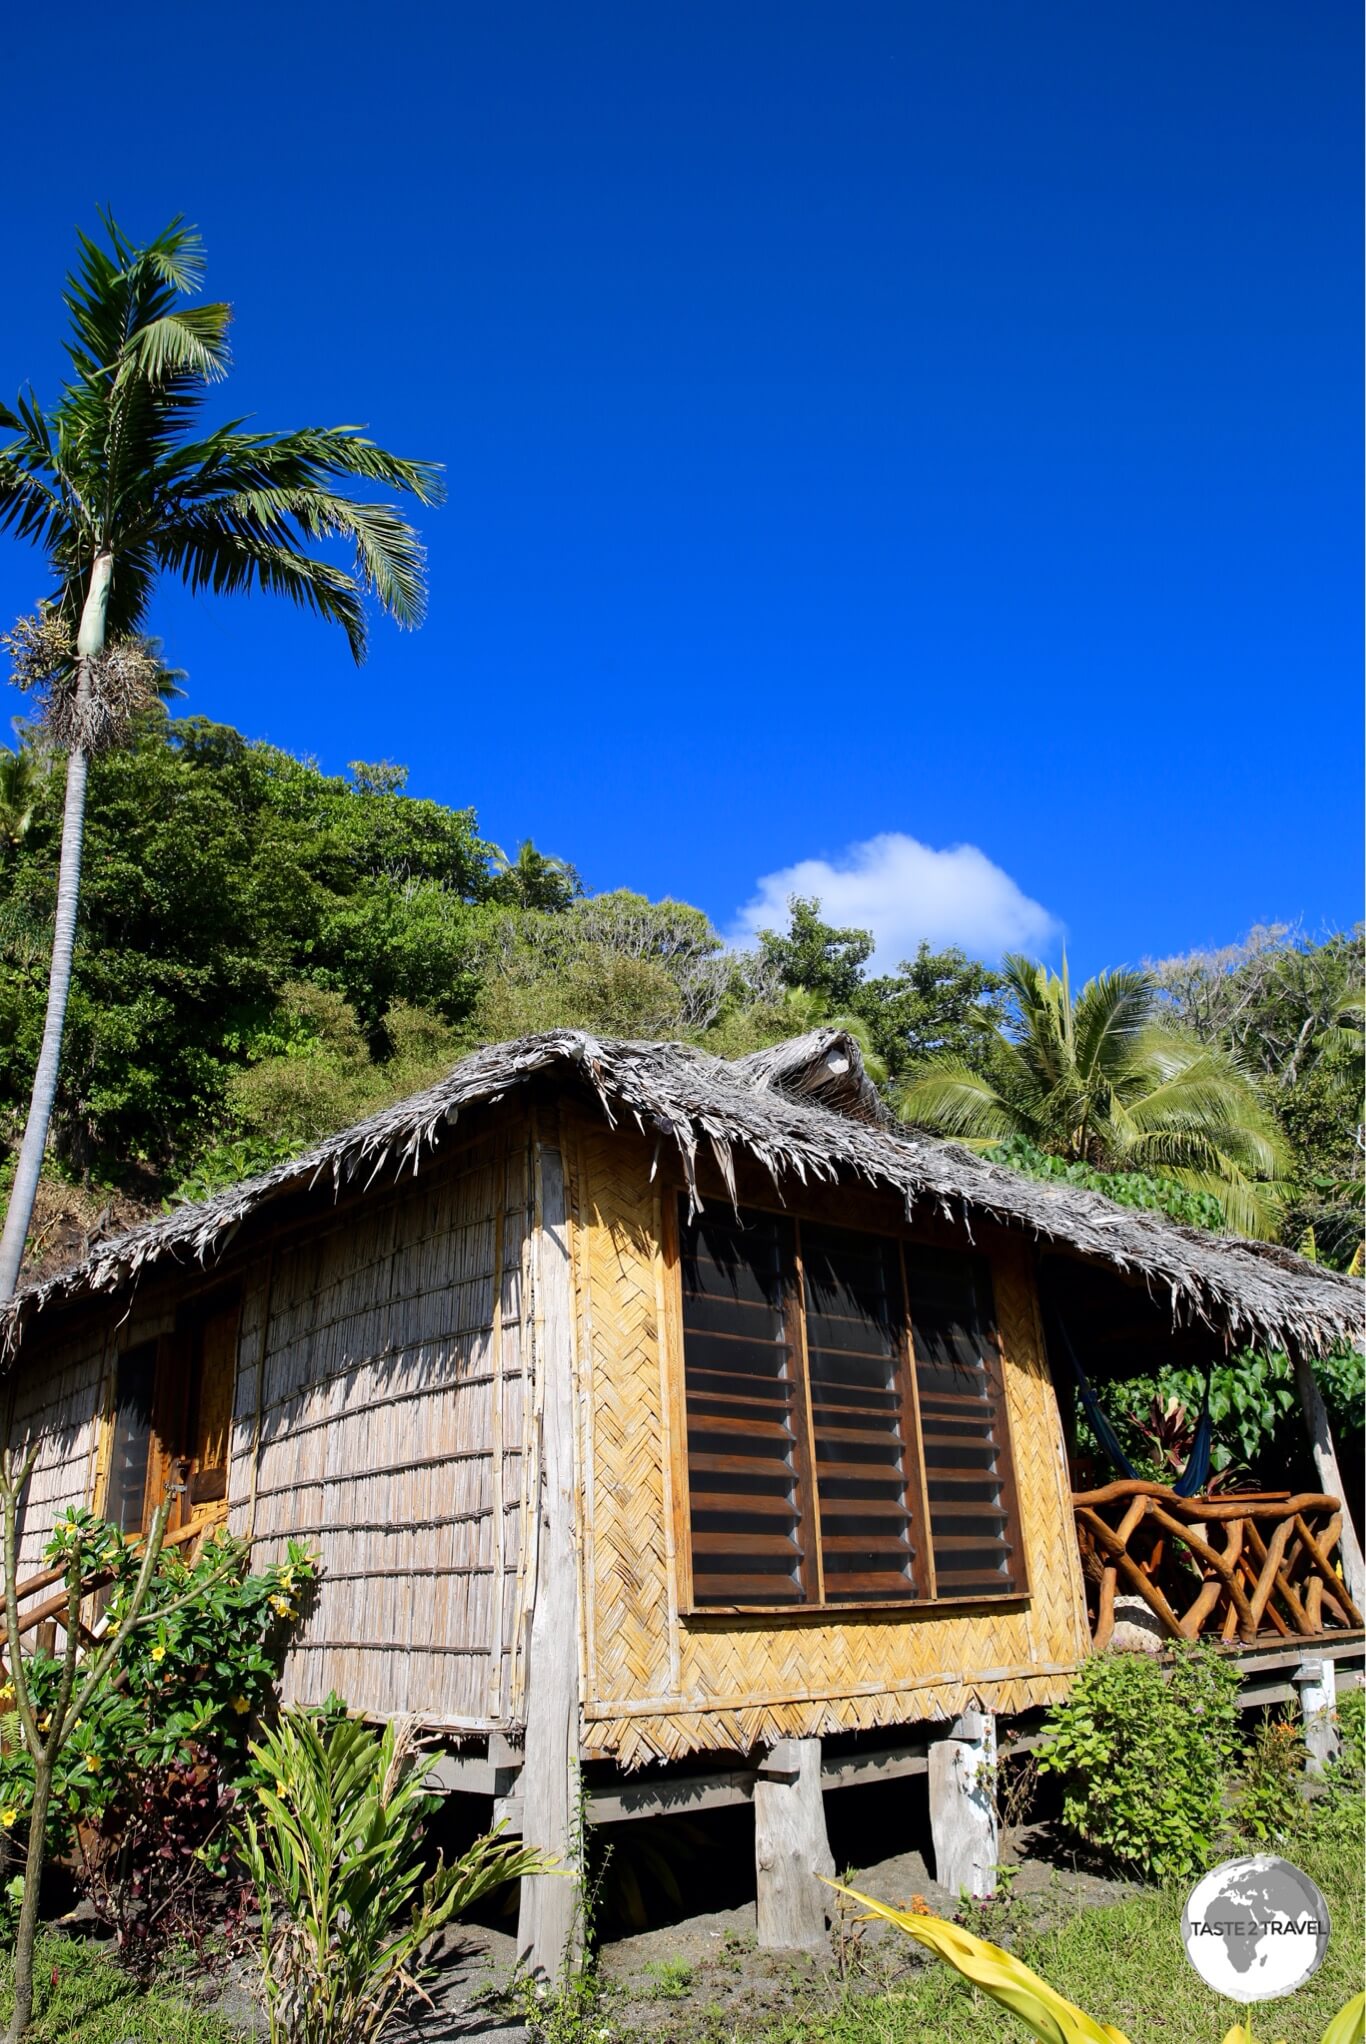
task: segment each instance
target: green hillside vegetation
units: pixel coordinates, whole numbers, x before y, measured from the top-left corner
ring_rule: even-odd
[[[511,858],[480,836],[475,812],[409,796],[401,766],[356,761],[342,777],[222,725],[153,708],[138,719],[129,745],[92,762],[81,922],[48,1173],[72,1187],[119,1191],[146,1202],[200,1194],[260,1168],[437,1077],[477,1044],[564,1025],[615,1035],[686,1038],[732,1057],[827,1021],[850,1028],[891,1101],[924,1099],[927,1073],[999,1083],[1003,1047],[1023,1034],[1017,981],[957,951],[921,951],[892,975],[869,977],[870,935],[825,924],[817,902],[793,900],[786,930],[765,932],[750,952],[727,951],[702,910],[625,891],[585,896],[573,866],[525,841]],[[1148,972],[1158,1027],[1249,1075],[1250,1097],[1286,1163],[1275,1212],[1284,1237],[1344,1266],[1359,1242],[1360,1148],[1355,1139],[1361,1044],[1361,934],[1311,944],[1277,930],[1234,952],[1171,961]],[[0,1131],[13,1156],[41,1031],[60,824],[62,775],[34,727],[19,727],[17,749],[0,752]],[[1071,1157],[1037,1120],[1006,1130],[996,1155],[1016,1168],[1069,1177],[1202,1225],[1227,1225],[1228,1214],[1210,1186],[1182,1187],[1160,1168],[1105,1170],[1116,1158]]]

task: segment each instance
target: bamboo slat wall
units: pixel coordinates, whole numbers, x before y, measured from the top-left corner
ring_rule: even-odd
[[[661,1241],[661,1187],[651,1178],[652,1147],[630,1134],[585,1121],[566,1127],[566,1152],[574,1157],[582,1465],[585,1496],[585,1748],[629,1767],[706,1748],[746,1748],[784,1736],[810,1736],[955,1714],[975,1701],[1007,1713],[1059,1698],[1090,1641],[1059,1420],[1039,1334],[1033,1277],[1025,1245],[1002,1233],[992,1240],[993,1276],[1031,1593],[1027,1603],[989,1609],[811,1617],[680,1617],[670,1452],[682,1422],[676,1396],[682,1368]]]
[[[30,1482],[24,1511],[20,1558],[20,1577],[37,1571],[56,1516],[70,1505],[89,1505],[93,1495],[100,1441],[100,1417],[104,1395],[106,1314],[96,1320],[86,1319],[78,1329],[45,1350],[40,1369],[20,1370],[14,1385],[9,1440],[15,1445],[41,1438],[40,1454]]]
[[[285,1665],[284,1697],[318,1703],[332,1690],[371,1714],[411,1711],[452,1728],[497,1729],[520,1724],[537,1526],[539,1396],[532,1397],[535,1188],[529,1123],[508,1112],[494,1130],[406,1182],[287,1230],[239,1264],[242,1304],[228,1499],[233,1530],[253,1533],[257,1563],[277,1557],[290,1537],[320,1551],[321,1580]],[[629,1131],[567,1111],[558,1131],[569,1183],[576,1312],[574,1355],[546,1355],[545,1368],[573,1369],[580,1469],[584,1749],[629,1766],[688,1753],[954,1714],[974,1701],[1008,1712],[1057,1698],[1089,1642],[1057,1411],[1042,1354],[1032,1274],[1025,1245],[1002,1232],[991,1236],[993,1275],[1031,1591],[1028,1601],[989,1608],[786,1616],[680,1616],[678,1540],[688,1537],[669,1487],[683,1425],[676,1275],[666,1266],[661,1202],[674,1196],[652,1176],[652,1146]],[[206,1279],[185,1274],[156,1288],[133,1313],[110,1301],[19,1364],[11,1440],[30,1428],[45,1436],[30,1500],[24,1567],[33,1568],[58,1508],[97,1497],[104,1408],[116,1350],[171,1326],[178,1296]]]
[[[508,1721],[521,1533],[524,1432],[522,1294],[529,1241],[530,1181],[524,1131],[512,1130],[429,1170],[406,1188],[329,1218],[305,1238],[279,1242],[254,1277],[244,1304],[230,1497],[233,1527],[254,1532],[256,1562],[278,1558],[288,1538],[307,1540],[322,1556],[316,1598],[288,1656],[282,1689],[286,1700],[320,1701],[331,1690],[375,1714],[408,1711],[448,1724],[497,1725]]]

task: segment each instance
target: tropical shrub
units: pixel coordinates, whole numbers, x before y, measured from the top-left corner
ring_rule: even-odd
[[[1222,1796],[1237,1746],[1237,1670],[1208,1646],[1195,1644],[1177,1650],[1168,1668],[1146,1654],[1104,1653],[1084,1662],[1068,1699],[1049,1710],[1039,1771],[1058,1777],[1062,1791],[1061,1824],[1076,1840],[1156,1880],[1183,1877],[1207,1863],[1221,1819]]]
[[[1297,1461],[1307,1462],[1307,1447],[1299,1393],[1290,1359],[1282,1352],[1245,1349],[1215,1364],[1209,1375],[1210,1414],[1213,1427],[1212,1465],[1217,1473],[1235,1465],[1283,1482]],[[1205,1373],[1201,1368],[1163,1364],[1152,1371],[1106,1387],[1101,1398],[1133,1464],[1156,1480],[1171,1481],[1171,1473],[1145,1437],[1144,1417],[1155,1405],[1165,1410],[1177,1401],[1190,1417],[1192,1429],[1204,1395]],[[1347,1345],[1315,1361],[1314,1370],[1345,1469],[1360,1463],[1363,1408],[1366,1402],[1363,1356]],[[1313,1489],[1319,1482],[1307,1466],[1304,1474]],[[1184,1464],[1186,1448],[1179,1448],[1175,1460]]]
[[[1283,1716],[1258,1723],[1252,1734],[1244,1754],[1234,1813],[1238,1829],[1262,1843],[1284,1839],[1292,1831],[1301,1812],[1306,1750],[1301,1726],[1291,1717]]]
[[[252,1891],[230,1849],[228,1823],[237,1799],[218,1757],[193,1744],[175,1761],[127,1773],[97,1820],[79,1829],[73,1872],[100,1920],[113,1932],[121,1962],[140,1977],[147,1977],[170,1948],[192,1952],[199,1971],[209,1972],[244,1949],[246,1912]]]
[[[290,1709],[252,1745],[257,1776],[235,1836],[255,1886],[260,1916],[261,1965],[271,2044],[374,2044],[422,1976],[424,1947],[447,1922],[502,1882],[548,1870],[540,1855],[494,1833],[476,1840],[460,1858],[426,1872],[423,1825],[439,1800],[423,1788],[429,1765],[417,1752],[413,1720],[391,1723],[379,1734],[349,1716],[334,1702],[323,1714]]]
[[[148,1960],[172,1936],[206,1944],[196,1927],[206,1922],[211,1894],[232,1914],[223,1849],[236,1785],[249,1770],[248,1731],[270,1704],[285,1642],[315,1568],[305,1549],[291,1544],[285,1561],[252,1574],[246,1545],[222,1533],[204,1542],[193,1562],[174,1549],[161,1551],[143,1597],[136,1626],[128,1623],[141,1560],[112,1525],[74,1508],[60,1519],[48,1552],[53,1559],[75,1546],[83,1576],[113,1575],[104,1613],[113,1657],[57,1753],[46,1821],[47,1853],[69,1856],[73,1872],[129,1956]],[[11,1682],[0,1697],[10,1708],[0,1720],[0,1829],[13,1841],[22,1836],[34,1803],[35,1763],[22,1729]],[[23,1664],[37,1730],[47,1736],[65,1679],[63,1658],[40,1649],[25,1655]]]
[[[1025,1135],[1015,1134],[985,1150],[985,1160],[1007,1166],[1039,1181],[1070,1184],[1100,1193],[1121,1206],[1161,1213],[1185,1225],[1223,1233],[1226,1223],[1223,1202],[1211,1191],[1194,1189],[1171,1178],[1137,1170],[1102,1170],[1089,1163],[1046,1152]]]

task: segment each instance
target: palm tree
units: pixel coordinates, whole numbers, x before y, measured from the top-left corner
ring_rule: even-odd
[[[516,857],[512,858],[498,846],[491,847],[490,863],[494,875],[494,898],[522,908],[554,911],[566,907],[582,891],[578,874],[570,862],[539,851],[529,837],[520,843]]]
[[[118,694],[137,667],[136,644],[159,572],[176,575],[192,590],[276,592],[340,625],[357,662],[365,656],[367,594],[402,626],[420,623],[425,597],[422,545],[393,505],[356,498],[345,486],[354,481],[404,491],[429,505],[442,495],[437,467],[387,454],[353,427],[307,428],[276,435],[244,431],[239,419],[189,438],[208,389],[228,372],[228,305],[188,303],[202,285],[201,240],[179,217],[150,243],[136,246],[103,214],[106,247],[80,235],[78,266],[67,279],[68,355],[75,373],[50,413],[25,394],[0,411],[0,428],[16,436],[0,449],[0,526],[43,548],[55,580],[50,614],[71,648],[48,693],[67,752],[66,794],[46,1022],[0,1252],[0,1300],[10,1297],[17,1281],[56,1088],[77,914],[86,782],[92,746],[115,735]],[[309,551],[310,543],[340,538],[355,549],[351,573]]]
[[[1005,1030],[987,1025],[981,1071],[950,1057],[926,1062],[911,1073],[897,1103],[904,1120],[982,1150],[1021,1134],[1046,1151],[1104,1169],[1132,1169],[1161,1174],[1220,1198],[1230,1228],[1262,1237],[1275,1232],[1277,1190],[1287,1157],[1285,1141],[1249,1078],[1225,1051],[1179,1034],[1159,1020],[1158,990],[1148,973],[1125,970],[1101,974],[1073,998],[1066,963],[1060,976],[1021,956],[1003,961],[1004,986],[1012,1017]]]

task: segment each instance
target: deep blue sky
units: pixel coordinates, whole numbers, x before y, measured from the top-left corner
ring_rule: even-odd
[[[936,849],[975,844],[1059,923],[1083,969],[1236,935],[1262,917],[1350,922],[1360,914],[1359,12],[1351,0],[1154,0],[1121,9],[1083,0],[740,4],[260,5],[208,11],[136,0],[117,24],[81,0],[23,28],[21,73],[51,88],[11,94],[0,386],[57,394],[61,272],[99,200],[138,234],[183,210],[206,235],[210,292],[236,304],[232,407],[270,425],[363,420],[386,445],[448,464],[450,505],[424,517],[433,591],[428,625],[414,637],[377,623],[369,665],[355,671],[339,634],[265,599],[220,604],[165,588],[153,623],[191,679],[189,706],[341,768],[353,756],[408,761],[413,791],[476,807],[485,832],[509,845],[522,833],[575,859],[592,889],[625,884],[695,900],[726,925],[763,875],[892,832]],[[29,607],[45,585],[38,561],[0,540],[0,618]],[[927,898],[958,866],[912,859],[936,931],[959,912]]]

